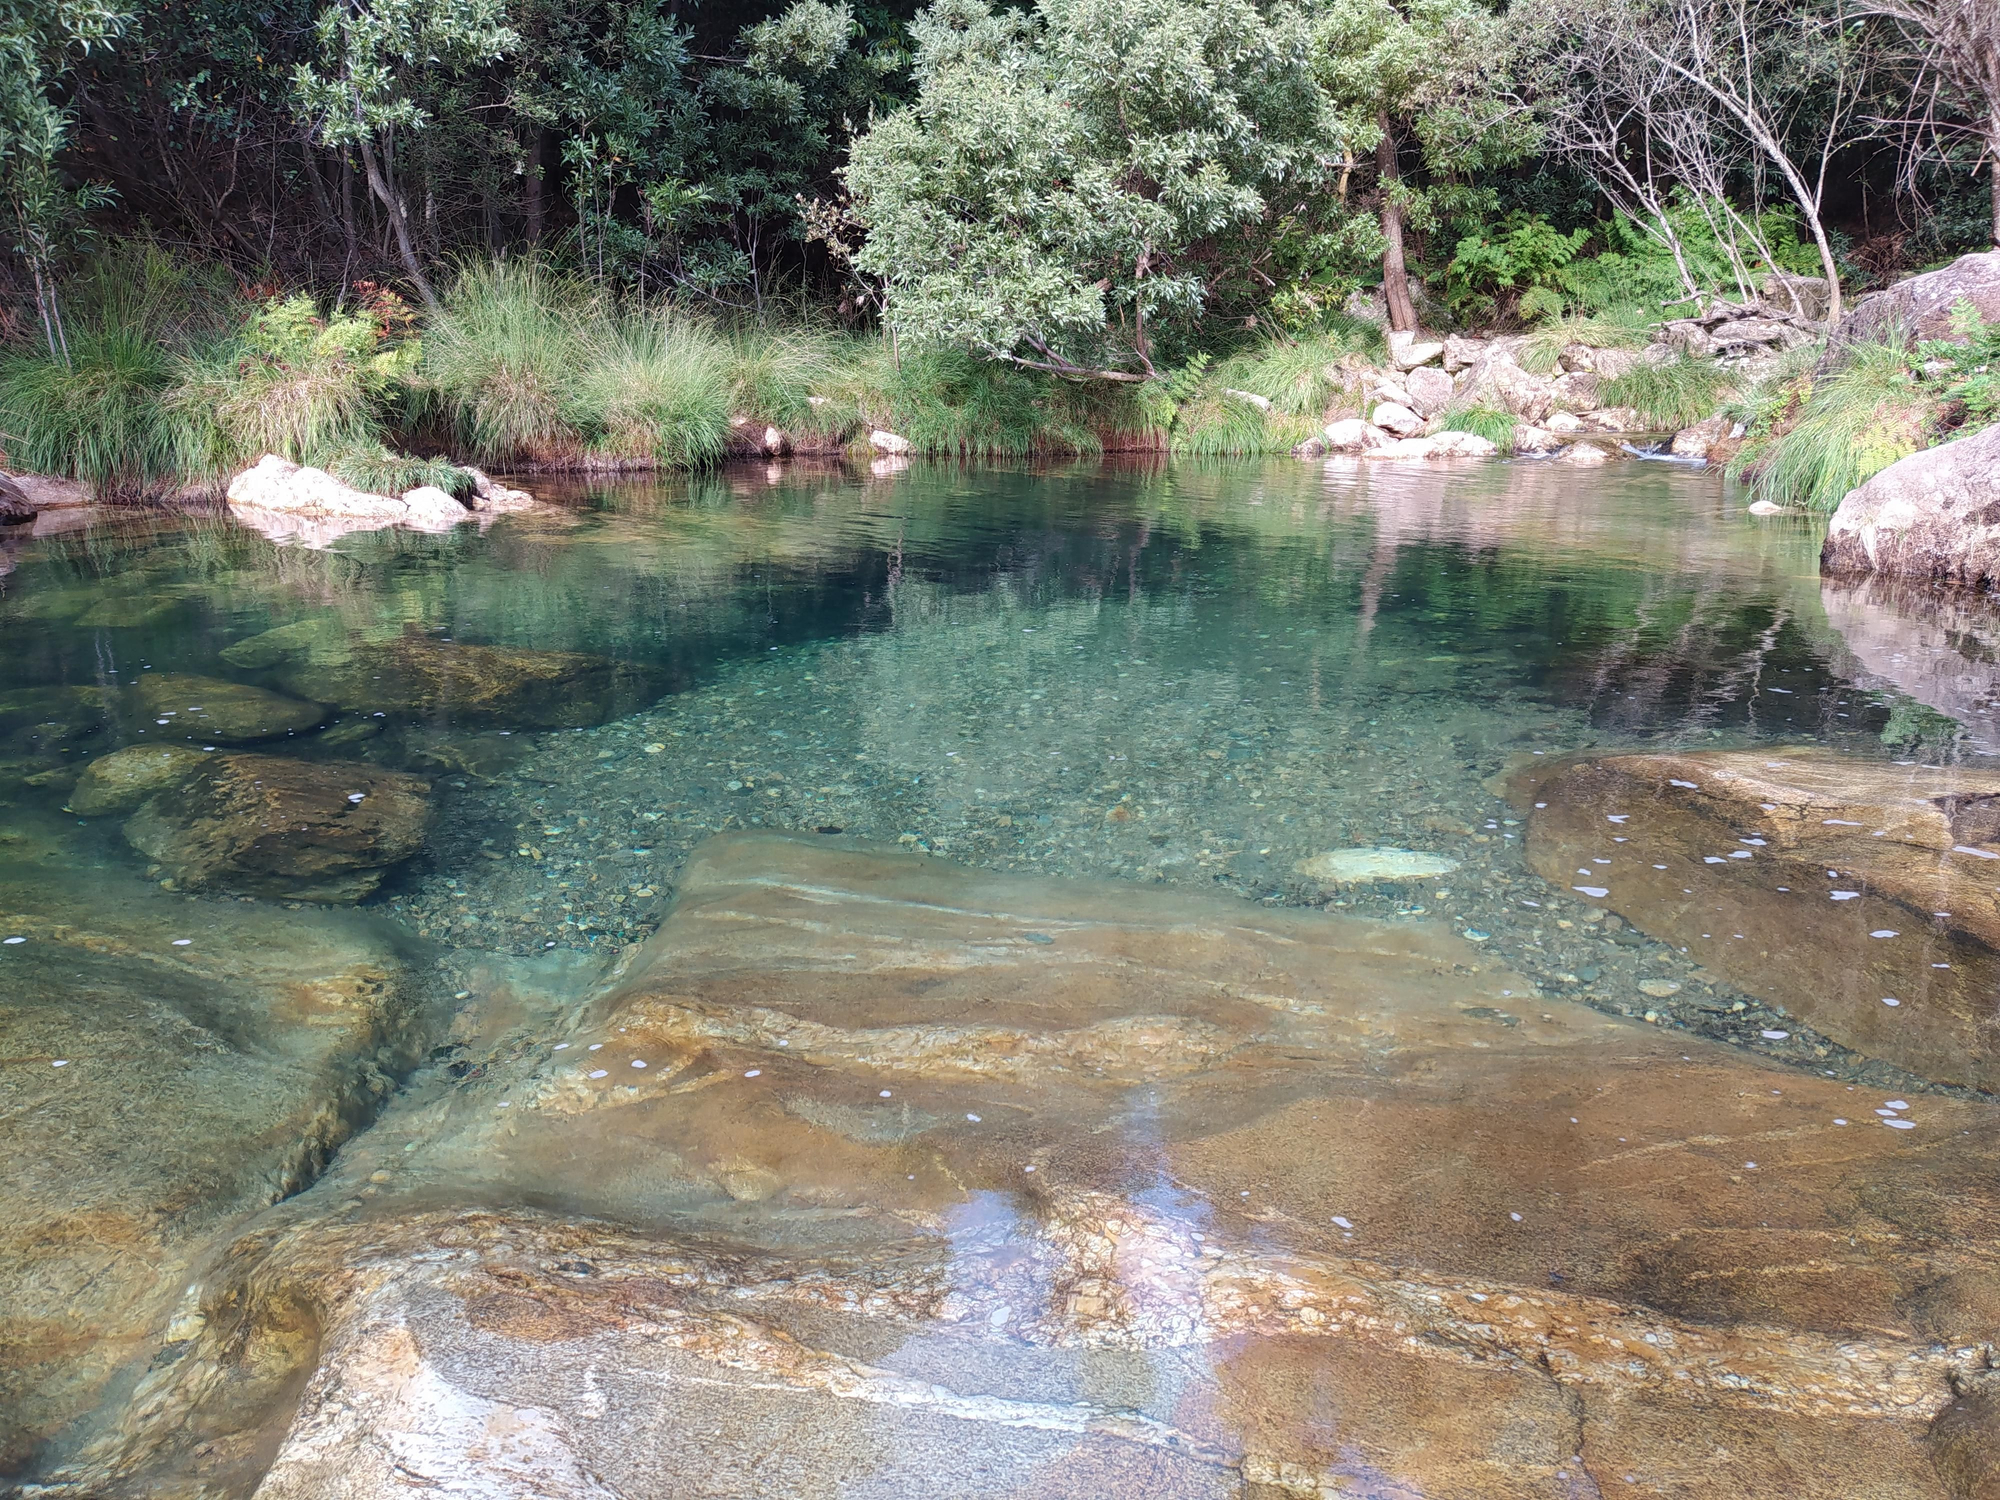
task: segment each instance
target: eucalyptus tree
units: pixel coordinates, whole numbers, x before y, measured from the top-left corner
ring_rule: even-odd
[[[1340,112],[1347,139],[1360,149],[1374,152],[1383,291],[1392,328],[1410,330],[1418,323],[1407,271],[1406,229],[1436,224],[1442,211],[1477,209],[1475,178],[1520,158],[1534,143],[1533,120],[1515,101],[1496,73],[1509,55],[1502,18],[1475,0],[1328,0],[1318,10],[1316,30],[1318,77]],[[1420,182],[1405,176],[1402,161],[1412,150],[1424,170]]]
[[[1981,146],[1988,166],[1993,242],[2000,246],[2000,0],[1854,0],[1859,13],[1888,19],[1901,33],[1918,65],[1916,85],[1905,94],[1910,109],[1898,123],[1931,142],[1956,134],[1969,135]]]
[[[430,308],[439,305],[410,234],[410,212],[396,181],[396,136],[423,131],[433,120],[418,94],[426,75],[444,69],[480,66],[499,58],[519,43],[519,35],[506,23],[504,0],[342,0],[321,12],[316,29],[320,59],[298,65],[293,75],[298,109],[327,147],[354,146],[360,155],[368,188],[389,218],[405,273]]]
[[[63,75],[76,57],[109,44],[126,26],[130,15],[108,0],[0,0],[0,193],[4,196],[15,252],[27,263],[43,333],[52,357],[68,362],[68,346],[51,271],[58,252],[57,240],[77,212],[99,201],[93,189],[69,187],[59,169],[59,158],[69,138],[70,113],[54,96]]]
[[[854,255],[856,267],[882,285],[885,322],[898,336],[971,349],[987,356],[1060,375],[1133,382],[1155,374],[1156,341],[1165,325],[1186,326],[1202,313],[1216,278],[1271,231],[1271,195],[1322,191],[1338,171],[1344,140],[1341,122],[1316,75],[1312,20],[1291,4],[1245,0],[1040,0],[1033,11],[991,10],[983,0],[941,0],[912,23],[918,95],[912,104],[881,117],[855,143],[843,177],[866,238]]]
[[[1766,178],[1775,177],[1811,235],[1830,291],[1829,319],[1838,322],[1842,307],[1839,271],[1825,217],[1825,197],[1836,159],[1859,135],[1876,59],[1866,27],[1859,26],[1850,0],[1528,0],[1515,15],[1559,145],[1592,166],[1615,193],[1621,188],[1645,209],[1657,233],[1672,235],[1662,209],[1671,185],[1688,187],[1719,220],[1719,230],[1757,242],[1756,221]],[[1747,182],[1751,212],[1738,213],[1730,191]]]

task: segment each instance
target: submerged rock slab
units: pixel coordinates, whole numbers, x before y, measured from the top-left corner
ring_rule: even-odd
[[[270,669],[287,691],[351,711],[378,712],[475,727],[551,728],[592,726],[651,700],[655,693],[651,676],[640,667],[585,653],[477,645],[411,635],[387,641],[353,639],[339,621],[327,616],[299,622],[241,641],[223,651],[224,658],[239,666]]]
[[[1298,873],[1329,885],[1408,882],[1438,878],[1458,870],[1459,862],[1447,856],[1399,848],[1365,847],[1329,851],[1299,861],[1296,866]]]
[[[673,914],[609,989],[564,1019],[521,1026],[457,1085],[411,1101],[343,1154],[334,1174],[238,1239],[199,1291],[199,1331],[60,1479],[95,1496],[256,1493],[259,1500],[445,1493],[532,1497],[936,1495],[1050,1497],[1800,1495],[1945,1500],[1927,1431],[1980,1366],[1994,1305],[1980,1290],[2000,1249],[2000,1109],[1970,1100],[1921,1097],[1894,1131],[1850,1088],[1546,997],[1448,932],[1104,884],[1017,878],[828,842],[753,835],[716,838],[691,858]]]
[[[136,698],[149,717],[166,717],[166,731],[231,743],[255,741],[311,729],[325,720],[325,707],[249,685],[205,676],[175,673],[145,673],[134,688]]]
[[[166,867],[180,887],[348,904],[373,892],[388,870],[421,849],[429,817],[429,783],[412,776],[359,763],[304,761],[253,753],[208,756],[191,776],[151,797],[127,822],[125,836],[136,849]]]
[[[2000,772],[1871,762],[1808,745],[1741,751],[1586,757],[1534,766],[1515,780],[1510,795],[1528,811],[1528,857],[1537,873],[1616,912],[1656,938],[1680,946],[1740,989],[1780,1004],[1838,1042],[1937,1080],[2000,1089],[2000,866]]]
[[[193,904],[128,878],[81,870],[62,857],[40,862],[34,880],[0,878],[0,934],[23,940],[0,946],[0,1110],[7,1168],[0,1176],[0,1476],[14,1475],[33,1450],[94,1401],[119,1368],[151,1358],[192,1263],[215,1236],[304,1183],[388,1088],[384,1070],[407,1062],[414,1043],[412,998],[390,929],[352,913],[313,918],[234,903]]]

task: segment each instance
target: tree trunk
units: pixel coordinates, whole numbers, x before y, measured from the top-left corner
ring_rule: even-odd
[[[1992,215],[1992,236],[1996,247],[2000,247],[2000,113],[1995,113],[1987,141]]]
[[[409,234],[407,218],[400,200],[384,178],[372,144],[365,136],[358,142],[365,174],[370,190],[387,212],[404,268],[427,308],[433,312],[439,311],[438,299],[422,269]]]
[[[526,238],[531,246],[539,246],[544,232],[544,168],[548,132],[538,125],[532,133],[523,188],[523,210]]]
[[[1398,331],[1414,331],[1417,323],[1408,283],[1403,240],[1403,214],[1396,193],[1400,178],[1392,126],[1385,110],[1378,119],[1383,134],[1377,149],[1379,182],[1382,198],[1380,218],[1385,244],[1383,259],[1383,286],[1391,329]]]

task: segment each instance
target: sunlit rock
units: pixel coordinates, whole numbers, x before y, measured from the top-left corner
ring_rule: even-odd
[[[1686,951],[1740,989],[1780,1004],[1841,1044],[1941,1080],[2000,1088],[2000,1017],[1993,1004],[2000,972],[2000,771],[1869,761],[1808,745],[1738,751],[1596,756],[1533,766],[1514,782],[1513,799],[1529,811],[1528,857],[1535,871]]]
[[[15,1476],[34,1448],[90,1406],[119,1368],[171,1360],[191,1331],[171,1313],[194,1262],[215,1237],[306,1182],[387,1091],[386,1071],[408,1064],[414,1050],[413,1003],[389,929],[352,913],[300,915],[237,902],[194,906],[129,877],[77,868],[69,851],[24,878],[0,876],[0,934],[23,940],[0,946],[0,1102],[7,1167],[0,1175],[0,1474]]]
[[[1365,883],[1378,881],[1393,882],[1428,879],[1451,873],[1459,868],[1458,862],[1446,856],[1400,848],[1351,848],[1322,853],[1298,862],[1296,870],[1311,879],[1331,884]]]
[[[311,762],[267,755],[223,754],[205,757],[191,775],[151,797],[125,825],[126,838],[136,849],[164,867],[179,887],[333,903],[352,903],[372,893],[390,868],[413,855],[422,845],[429,816],[428,783],[409,775],[351,762]]]
[[[1946,1500],[1925,1436],[1983,1360],[1979,1294],[2000,1243],[1995,1106],[1966,1097],[1907,1100],[1908,1130],[1885,1129],[1848,1087],[1547,997],[1448,932],[1133,887],[1012,877],[806,839],[718,838],[692,857],[673,916],[594,1002],[510,1032],[461,1083],[413,1099],[227,1251],[187,1304],[187,1339],[58,1478],[96,1495],[157,1493],[164,1474],[250,1472],[260,1500],[443,1493],[532,1497],[827,1496],[827,1473],[862,1475],[882,1495],[1137,1497],[1349,1494],[1464,1496],[1859,1494]]]
[[[164,732],[227,742],[248,742],[311,729],[323,721],[327,713],[321,705],[244,684],[198,675],[150,672],[141,674],[133,690],[139,704],[149,718],[170,721],[154,727]]]
[[[1390,401],[1384,401],[1374,406],[1370,415],[1370,420],[1374,426],[1399,437],[1412,437],[1422,432],[1425,424],[1423,418],[1406,404]]]
[[[208,759],[203,753],[180,745],[132,745],[90,761],[69,794],[68,810],[80,816],[92,817],[131,811],[156,792],[179,785]]]
[[[1889,465],[1843,498],[1830,521],[1821,556],[1821,572],[1828,574],[1883,574],[1936,580],[1970,588],[1989,588],[2000,582],[2000,451],[2000,424],[1971,436],[1916,452]]]
[[[277,540],[321,547],[350,532],[398,525],[428,531],[445,530],[473,516],[473,512],[440,488],[423,485],[399,497],[361,492],[324,470],[295,463],[277,454],[268,454],[231,480],[225,494],[233,515]]]
[[[1323,432],[1328,451],[1345,454],[1362,453],[1385,445],[1389,440],[1381,430],[1363,419],[1356,417],[1337,420],[1327,425]]]

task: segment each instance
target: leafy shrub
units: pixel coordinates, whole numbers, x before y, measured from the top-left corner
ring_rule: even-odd
[[[1453,314],[1462,319],[1484,318],[1509,310],[1530,290],[1558,286],[1560,272],[1579,254],[1590,234],[1582,228],[1566,233],[1557,230],[1540,214],[1508,214],[1491,237],[1483,232],[1461,238],[1445,271],[1445,294]]]
[[[1708,360],[1698,360],[1680,354],[1660,362],[1641,360],[1625,373],[1603,384],[1599,398],[1607,405],[1634,407],[1652,427],[1678,429],[1692,425],[1715,413],[1733,384],[1730,373]]]

